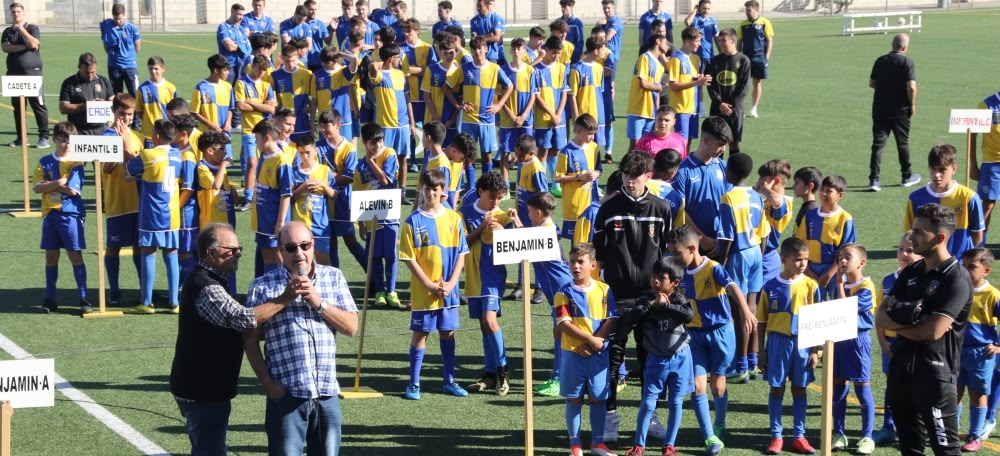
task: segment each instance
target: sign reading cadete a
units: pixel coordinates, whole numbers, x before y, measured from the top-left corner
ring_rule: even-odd
[[[991,132],[993,122],[993,114],[992,110],[986,109],[952,109],[949,121],[949,133],[965,133],[969,131],[972,133],[987,133]]]
[[[856,338],[858,333],[858,296],[853,296],[804,306],[800,307],[798,313],[798,348],[802,349],[822,345],[827,341],[837,342]]]
[[[122,138],[118,136],[100,136],[78,135],[70,135],[70,152],[67,159],[74,161],[89,162],[121,162],[124,157],[124,151]]]
[[[398,189],[385,189],[383,190],[357,191],[351,192],[351,213],[350,217],[352,222],[373,220],[377,218],[378,220],[397,219],[401,218],[401,191]]]
[[[0,81],[0,85],[2,85],[2,96],[7,97],[36,97],[41,96],[43,76],[2,76],[2,81]]]
[[[28,360],[20,360],[0,361],[0,401],[10,401],[13,408],[50,407],[54,405],[55,378],[54,359],[32,359]]]
[[[104,123],[114,121],[115,117],[112,107],[113,101],[101,100],[86,101],[87,121],[89,123]]]
[[[513,264],[526,260],[530,262],[555,261],[561,260],[561,250],[555,230],[550,227],[530,227],[522,228],[498,230],[493,232],[494,265]]]

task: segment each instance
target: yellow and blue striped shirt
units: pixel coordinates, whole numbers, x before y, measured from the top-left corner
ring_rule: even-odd
[[[695,311],[692,321],[686,326],[693,328],[710,330],[732,321],[733,317],[726,287],[733,282],[720,264],[703,256],[702,264],[693,269],[687,269],[681,284],[683,294],[692,304]]]
[[[759,322],[766,323],[766,331],[779,333],[788,336],[798,335],[798,315],[801,307],[816,303],[821,301],[820,289],[816,281],[803,274],[791,279],[776,277],[765,283],[760,293],[756,316]]]
[[[606,283],[596,280],[591,280],[589,287],[583,288],[571,283],[562,287],[554,296],[554,308],[557,324],[567,321],[571,324],[587,334],[594,335],[598,333],[603,326],[609,320],[617,319],[619,315],[614,295],[611,289]],[[561,337],[561,348],[566,351],[575,352],[579,347],[584,346],[584,342],[570,336],[567,331],[563,331]]]
[[[805,241],[809,248],[809,269],[818,276],[822,276],[836,262],[836,254],[841,246],[856,242],[855,224],[851,215],[839,207],[831,213],[823,213],[820,206],[806,213],[801,224],[797,228],[795,236]]]
[[[458,266],[468,262],[462,257],[470,253],[461,215],[457,212],[445,209],[437,214],[431,214],[418,209],[408,216],[402,227],[399,245],[399,259],[403,261],[413,261],[433,284],[449,280]],[[457,287],[448,295],[443,297],[433,294],[419,280],[413,279],[411,283],[411,310],[415,312],[457,307],[459,303],[459,293]]]

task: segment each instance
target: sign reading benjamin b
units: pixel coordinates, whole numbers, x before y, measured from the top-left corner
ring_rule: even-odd
[[[351,221],[355,222],[360,221],[367,221],[377,218],[378,220],[399,219],[401,215],[401,191],[398,189],[387,189],[383,190],[359,191],[351,192]]]
[[[827,341],[837,342],[856,338],[858,331],[858,296],[853,297],[833,300],[800,307],[798,313],[798,348],[802,349],[822,345]]]
[[[43,76],[2,76],[2,96],[7,97],[36,97],[41,95]]]
[[[22,360],[0,361],[0,401],[10,401],[13,408],[50,407],[54,405],[55,378],[54,359],[33,359],[29,360]]]
[[[993,125],[993,111],[988,109],[952,109],[949,120],[949,133],[965,133],[970,130],[973,133],[990,133]]]
[[[122,162],[124,155],[122,138],[118,136],[104,136],[70,135],[70,148],[69,159],[73,161],[91,162],[95,161],[100,162]]]
[[[518,263],[525,260],[531,262],[554,261],[561,260],[561,251],[555,230],[550,227],[530,227],[528,228],[506,229],[493,232],[494,265],[498,265]]]
[[[115,121],[115,116],[112,107],[112,101],[102,100],[86,101],[87,121],[89,123],[105,123]]]

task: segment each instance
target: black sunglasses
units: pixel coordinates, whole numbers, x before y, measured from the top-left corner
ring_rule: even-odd
[[[217,249],[225,249],[229,251],[234,254],[241,254],[244,248],[241,246],[232,247],[222,246],[216,246]]]
[[[299,244],[285,244],[281,247],[288,253],[296,253],[297,250],[307,251],[311,249],[313,243],[310,241],[306,242]]]

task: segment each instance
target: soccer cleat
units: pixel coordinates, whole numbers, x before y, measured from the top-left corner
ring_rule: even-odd
[[[410,384],[405,391],[404,395],[406,399],[411,400],[420,400],[421,396],[420,389],[420,384]]]
[[[832,444],[832,449],[835,451],[841,451],[846,450],[849,444],[847,437],[843,434],[838,434],[833,437]]]
[[[251,201],[247,201],[240,205],[237,205],[234,209],[239,212],[245,212],[250,210],[251,208]]]
[[[674,456],[679,454],[675,448],[671,445],[665,445],[662,449],[662,451],[661,456]]]
[[[50,298],[46,298],[40,308],[41,313],[47,314],[56,311],[58,306],[54,299]]]
[[[494,374],[484,373],[482,377],[475,382],[469,385],[468,389],[471,391],[480,392],[484,392],[493,389],[497,388],[497,380]]]
[[[798,454],[811,455],[816,453],[815,449],[808,441],[805,437],[798,437],[793,440],[792,445],[792,451]]]
[[[982,447],[982,440],[977,436],[973,435],[969,435],[966,439],[965,444],[961,448],[961,452],[978,452]]]
[[[498,396],[505,396],[509,393],[510,387],[507,378],[507,368],[505,367],[498,368],[496,386],[496,391]]]
[[[401,302],[399,298],[397,293],[395,291],[385,294],[387,304],[391,307],[399,309],[404,309],[405,307]]]
[[[468,396],[468,392],[464,389],[456,382],[454,382],[447,384],[443,385],[443,392],[446,394],[457,397],[464,397]]]
[[[981,440],[988,440],[990,436],[996,427],[996,420],[992,421],[986,421],[980,433]],[[893,432],[893,438],[895,438],[895,434]]]
[[[384,292],[377,292],[375,295],[375,305],[377,306],[381,306],[383,307],[388,305],[387,300],[386,293]]]
[[[621,417],[616,411],[611,411],[606,414],[604,439],[604,442],[615,442],[618,440],[619,428]]]
[[[606,444],[602,443],[596,443],[591,446],[590,451],[590,455],[601,456],[616,456],[616,454],[610,450],[610,449]]]
[[[551,379],[543,383],[535,386],[534,391],[537,395],[544,397],[556,397],[560,396],[560,383],[558,379]]]
[[[752,381],[757,380],[762,375],[756,367],[754,368],[753,368],[748,371],[749,375],[749,380]]]
[[[41,149],[45,149],[50,147],[49,139],[45,138],[40,138],[38,142],[36,143],[35,148]]]
[[[894,430],[883,428],[873,434],[873,439],[876,444],[882,446],[886,446],[890,445],[895,442],[896,438],[896,434]]]
[[[780,437],[773,437],[763,454],[770,455],[778,455],[782,453],[783,447],[783,439]]]
[[[531,304],[540,304],[544,302],[545,298],[544,294],[541,290],[536,288],[533,292],[530,301]]]
[[[705,454],[709,456],[715,456],[721,453],[725,446],[721,439],[717,436],[713,436],[705,440],[706,451]]]
[[[875,448],[875,444],[874,440],[870,437],[864,437],[857,442],[857,448],[856,453],[862,455],[869,455],[873,453]]]
[[[722,441],[725,437],[726,431],[726,429],[724,425],[720,425],[714,424],[713,427],[713,434]]]
[[[737,372],[726,376],[726,384],[748,384],[750,381],[750,377],[747,371]]]
[[[152,304],[146,305],[141,304],[124,309],[124,313],[128,314],[147,315],[151,314],[155,314],[155,309]]]
[[[921,175],[915,173],[908,176],[910,177],[905,177],[902,181],[901,185],[904,187],[911,187],[918,184],[921,180]]]
[[[626,377],[619,377],[619,378],[615,387],[616,387],[616,392],[620,393],[622,391],[626,388],[627,384],[626,381],[627,383]]]
[[[583,456],[583,453],[582,446],[578,445],[572,445],[570,448],[570,456]]]
[[[81,315],[86,314],[88,314],[94,312],[94,309],[91,303],[85,298],[80,300],[80,305]]]
[[[512,291],[512,292],[503,299],[508,300],[513,300],[515,301],[523,299],[523,291],[522,287],[518,284]]]
[[[667,431],[658,418],[658,416],[654,411],[650,419],[650,423],[648,428],[647,435],[661,440],[665,438]]]
[[[168,312],[168,313],[173,314],[179,314],[179,305],[177,304],[173,304],[169,307]]]
[[[562,196],[562,191],[561,187],[557,184],[551,188],[551,192],[553,196],[557,198],[561,198]]]
[[[612,164],[614,163],[614,159],[612,155],[610,153],[606,153],[604,159],[604,163],[607,164]]]
[[[418,166],[415,164],[411,164],[410,166],[409,164],[408,172],[415,173],[419,171]]]
[[[644,456],[644,447],[637,445],[634,446],[625,453],[625,456]]]

